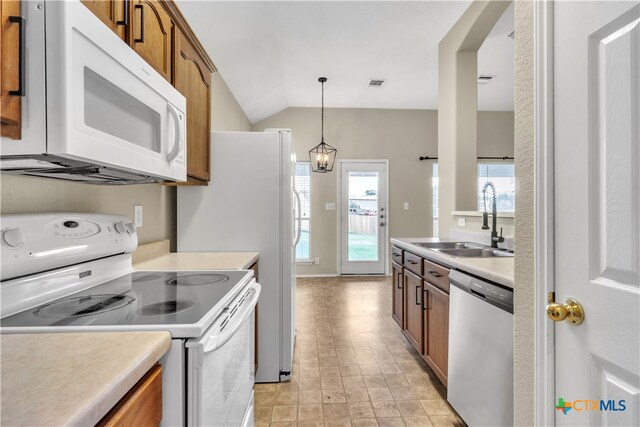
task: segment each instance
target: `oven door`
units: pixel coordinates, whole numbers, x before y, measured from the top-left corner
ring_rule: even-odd
[[[46,47],[47,69],[46,73],[47,107],[47,153],[104,166],[108,166],[176,181],[186,181],[186,100],[176,89],[129,47],[78,0],[46,2]]]
[[[252,348],[254,339],[251,318],[260,294],[261,286],[253,280],[215,321],[202,338],[189,340],[186,344],[188,357],[187,378],[187,426],[253,426],[253,416],[254,354]]]

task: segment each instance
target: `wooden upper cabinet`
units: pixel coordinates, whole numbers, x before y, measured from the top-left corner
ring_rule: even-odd
[[[111,0],[107,1],[103,0],[81,0],[82,3],[89,9],[106,25],[123,40],[126,40],[126,30],[129,19],[129,10],[127,10],[127,0]]]
[[[170,82],[172,81],[172,51],[174,32],[174,24],[169,14],[160,2],[156,0],[131,0],[130,10],[129,43],[134,50]]]
[[[210,178],[210,107],[211,73],[193,45],[180,30],[176,30],[176,38],[174,64],[174,86],[186,97],[187,103],[187,169],[188,181],[193,184],[206,184]]]
[[[21,60],[20,55],[21,33],[25,28],[21,28],[20,1],[16,0],[2,0],[0,9],[1,33],[1,80],[0,135],[12,139],[21,139],[21,114],[22,98],[20,93],[21,87]]]

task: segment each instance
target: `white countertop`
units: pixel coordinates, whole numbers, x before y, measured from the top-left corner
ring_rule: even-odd
[[[172,270],[176,271],[183,270],[228,270],[247,269],[258,260],[258,252],[180,252],[176,253],[167,253],[151,259],[133,264],[135,270]]]
[[[106,332],[102,333],[4,334],[0,336],[1,388],[2,399],[0,424],[7,426],[92,426],[99,422],[163,355],[170,348],[171,338],[169,332]]]
[[[391,244],[397,246],[428,259],[471,274],[508,287],[514,290],[514,257],[467,258],[455,257],[412,244],[412,242],[457,242],[458,240],[443,238],[391,238]]]

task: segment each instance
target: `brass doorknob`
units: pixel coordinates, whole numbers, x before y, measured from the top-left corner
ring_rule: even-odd
[[[562,321],[566,319],[570,324],[578,325],[582,323],[584,319],[584,312],[582,306],[575,300],[571,298],[567,298],[563,303],[556,303],[554,293],[550,291],[548,299],[548,305],[546,306],[546,310],[548,318],[557,322]]]

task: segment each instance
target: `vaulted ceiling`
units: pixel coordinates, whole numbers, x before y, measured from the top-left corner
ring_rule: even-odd
[[[318,107],[320,102],[319,76],[326,76],[325,103],[327,107],[437,109],[437,48],[440,41],[469,5],[470,1],[203,1],[179,0],[178,4],[215,63],[228,86],[249,118],[254,123],[288,107]],[[479,87],[479,110],[513,110],[513,39],[506,37],[513,31],[513,10],[511,6],[486,40],[479,53],[479,73],[496,76],[491,83]],[[368,87],[369,79],[387,79],[380,88]]]

